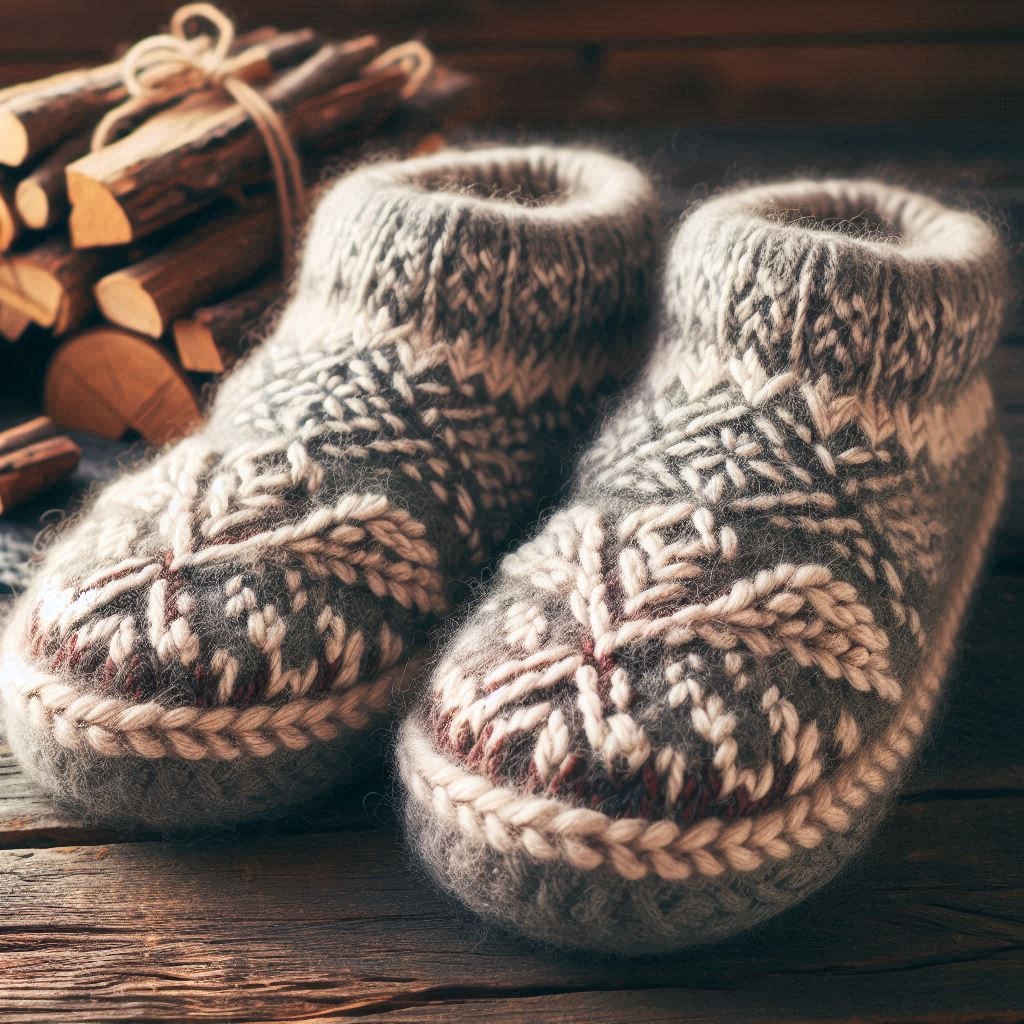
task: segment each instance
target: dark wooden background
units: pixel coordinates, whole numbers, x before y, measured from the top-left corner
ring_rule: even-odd
[[[222,6],[244,26],[313,24],[327,33],[358,33],[372,28],[395,40],[418,33],[452,64],[480,75],[483,112],[499,121],[560,122],[870,122],[915,119],[1013,118],[1024,107],[1024,4],[1018,0],[690,0],[294,0],[224,0]],[[175,6],[173,0],[1,0],[0,5],[0,81],[11,82],[108,55],[114,42],[129,42],[156,29]]]
[[[1013,452],[1011,499],[952,674],[942,720],[888,821],[867,852],[829,889],[760,931],[710,949],[663,959],[627,962],[551,953],[487,928],[447,903],[408,864],[395,825],[390,784],[385,775],[274,822],[183,844],[95,828],[57,809],[22,773],[0,740],[0,1022],[215,1021],[543,1022],[756,1024],[1018,1022],[1024,1018],[1024,319],[1016,310],[997,356],[997,390]],[[670,219],[689,201],[729,181],[799,172],[879,174],[987,209],[1005,225],[1016,259],[1017,288],[1024,289],[1024,1],[835,0],[831,3],[652,0],[450,0],[300,0],[294,3],[232,0],[225,5],[243,26],[312,24],[329,34],[381,30],[391,42],[420,32],[448,62],[480,75],[479,114],[521,136],[598,140],[646,165],[658,178]],[[109,56],[114,40],[129,41],[153,30],[174,5],[157,0],[0,0],[0,81],[12,81]]]

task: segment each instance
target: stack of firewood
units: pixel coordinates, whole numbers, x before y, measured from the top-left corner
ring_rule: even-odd
[[[237,102],[217,87],[196,91],[148,111],[110,143],[92,149],[92,133],[103,115],[126,100],[122,63],[116,62],[95,68],[72,71],[0,91],[0,275],[0,336],[26,344],[39,328],[62,340],[47,368],[43,400],[48,415],[60,425],[114,438],[135,432],[158,444],[186,433],[200,417],[199,374],[220,374],[238,358],[248,333],[280,293],[282,242],[270,157],[256,124]],[[375,60],[383,47],[372,34],[343,42],[324,41],[309,29],[281,32],[267,27],[236,38],[236,51],[259,47],[259,59],[246,61],[243,77],[274,109],[303,161],[306,180],[316,182],[328,161],[360,151],[371,139],[399,152],[428,148],[442,126],[440,118],[464,91],[465,81],[437,67],[413,98],[408,98],[409,69],[403,63]]]

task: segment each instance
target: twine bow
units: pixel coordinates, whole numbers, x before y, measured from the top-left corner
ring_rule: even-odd
[[[159,34],[144,38],[129,48],[122,61],[122,75],[129,98],[102,117],[90,141],[93,151],[107,144],[124,121],[154,107],[162,106],[189,93],[210,88],[222,88],[251,118],[262,138],[270,160],[278,200],[283,242],[286,249],[306,200],[300,161],[281,115],[242,77],[247,69],[263,62],[260,47],[252,47],[229,57],[235,38],[235,27],[230,18],[212,4],[201,2],[180,6],[172,16],[169,34]],[[192,18],[206,22],[213,30],[208,36],[188,37],[185,26]]]
[[[302,215],[306,198],[300,161],[282,116],[246,80],[247,71],[264,63],[263,49],[257,44],[231,56],[236,37],[233,21],[213,4],[200,2],[180,6],[172,16],[169,33],[148,36],[132,46],[122,60],[122,77],[129,97],[106,114],[97,125],[90,143],[93,151],[113,141],[120,126],[148,110],[168,104],[188,94],[205,89],[221,89],[234,99],[252,120],[261,135],[270,161],[278,200],[284,250],[288,249],[298,217]],[[364,75],[396,66],[407,75],[400,95],[406,100],[418,91],[434,66],[431,52],[419,42],[412,41],[394,47],[381,54],[364,69]],[[206,23],[212,31],[194,36],[186,35],[186,25],[193,19]]]

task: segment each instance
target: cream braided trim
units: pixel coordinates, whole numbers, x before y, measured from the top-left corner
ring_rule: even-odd
[[[403,728],[399,749],[400,768],[408,792],[439,820],[499,853],[525,855],[539,861],[564,863],[588,871],[606,863],[621,876],[633,880],[652,874],[666,880],[684,880],[695,874],[714,876],[729,870],[751,872],[769,861],[787,857],[798,847],[810,850],[820,844],[828,832],[844,832],[853,824],[853,812],[863,808],[871,796],[883,793],[910,757],[930,718],[969,598],[1004,497],[1008,454],[1000,437],[993,481],[960,566],[961,571],[949,590],[949,605],[935,632],[935,645],[887,730],[832,778],[825,779],[770,811],[727,824],[718,819],[708,819],[684,828],[669,820],[617,819],[595,810],[575,808],[555,798],[525,796],[461,768],[436,752],[418,722],[410,719]]]
[[[107,757],[140,756],[149,759],[176,757],[188,760],[232,760],[240,756],[266,757],[283,750],[301,751],[315,742],[330,742],[346,730],[364,731],[416,677],[423,657],[416,656],[367,682],[324,697],[295,699],[282,705],[256,705],[245,708],[223,707],[214,708],[168,707],[155,702],[135,703],[80,691],[26,665],[20,658],[9,656],[0,663],[8,712],[28,720],[32,727],[48,731],[55,741],[68,749],[93,752]]]

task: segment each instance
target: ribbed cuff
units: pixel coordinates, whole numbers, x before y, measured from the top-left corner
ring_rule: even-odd
[[[300,297],[341,299],[378,316],[383,309],[394,325],[414,323],[442,341],[463,335],[542,353],[642,314],[655,257],[655,209],[653,191],[646,177],[630,164],[594,151],[538,147],[445,152],[424,158],[374,165],[349,175],[327,193],[311,225],[299,286]]]
[[[901,399],[954,389],[986,358],[999,336],[1007,288],[1007,259],[996,232],[976,216],[947,208],[930,198],[872,180],[774,183],[729,193],[704,204],[685,219],[670,250],[666,305],[681,349],[715,346],[726,356],[754,351],[770,373],[795,370],[814,378],[827,374],[837,390]]]

